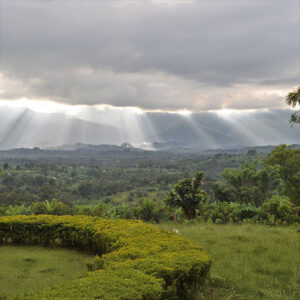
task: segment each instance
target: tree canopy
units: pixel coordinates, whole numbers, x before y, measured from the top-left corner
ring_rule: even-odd
[[[261,205],[266,198],[270,196],[275,192],[279,182],[278,167],[268,166],[257,171],[257,162],[253,163],[246,162],[245,164],[241,165],[239,169],[233,168],[227,168],[222,172],[222,176],[225,182],[225,186],[219,183],[216,184],[214,188],[218,195],[223,195],[222,200],[226,202],[234,201],[238,203],[242,203],[251,204],[255,206]]]
[[[199,206],[200,202],[205,201],[208,197],[207,193],[201,189],[202,182],[203,176],[204,178],[204,173],[200,171],[196,173],[194,178],[186,178],[181,180],[177,183],[172,191],[171,191],[166,199],[166,205],[176,208],[182,208],[183,211],[186,217],[189,219],[195,218],[196,214],[196,210]]]
[[[296,205],[300,205],[300,148],[294,149],[285,145],[280,145],[273,150],[269,156],[264,162],[266,166],[276,166],[279,168],[279,172],[282,182],[280,186],[280,190],[282,194],[288,196]]]

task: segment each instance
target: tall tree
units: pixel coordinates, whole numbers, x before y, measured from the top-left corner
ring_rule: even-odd
[[[294,149],[290,148],[285,145],[280,145],[274,149],[268,157],[263,163],[267,166],[278,166],[280,175],[282,182],[280,187],[281,193],[289,197],[295,205],[300,206],[300,148]]]
[[[241,165],[239,169],[231,169],[227,168],[222,172],[222,176],[226,183],[227,188],[231,195],[231,201],[250,204],[257,206],[261,205],[266,198],[270,196],[275,192],[277,187],[279,183],[279,176],[277,167],[269,166],[260,170],[257,170],[257,162],[251,163],[246,162],[245,164]],[[220,184],[219,188],[223,187]]]

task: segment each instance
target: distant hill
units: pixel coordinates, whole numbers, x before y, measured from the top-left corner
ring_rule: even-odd
[[[64,144],[73,144],[77,143],[96,144],[104,143],[109,144],[119,144],[121,141],[118,129],[109,125],[98,124],[74,118],[69,118],[62,114],[39,114],[27,109],[23,110],[14,110],[16,109],[8,111],[0,110],[0,149],[23,148],[42,147],[40,148],[52,147]]]
[[[147,116],[150,123],[151,123],[161,142],[165,143],[165,147],[170,146],[172,149],[172,144],[179,146],[184,146],[190,148],[196,147],[203,150],[208,149],[230,149],[235,148],[284,144],[300,144],[300,126],[290,127],[289,121],[291,110],[270,110],[268,111],[258,111],[246,113],[244,112],[236,112],[225,116],[212,112],[196,113],[186,117],[177,114],[155,113],[148,113]],[[157,148],[163,148],[162,144]]]
[[[237,111],[227,113],[223,111],[217,112],[206,112],[183,115],[174,113],[150,112],[138,115],[123,116],[118,110],[118,115],[109,114],[105,111],[93,111],[93,118],[90,114],[84,115],[85,119],[80,119],[62,114],[48,113],[36,113],[28,109],[14,108],[0,109],[0,149],[25,148],[38,147],[42,149],[63,150],[70,150],[87,149],[91,150],[92,146],[101,144],[118,145],[124,143],[124,147],[134,148],[164,150],[176,150],[180,152],[191,151],[201,151],[209,149],[229,149],[258,146],[285,144],[300,144],[300,127],[296,125],[292,128],[288,122],[292,110],[276,110],[241,112]],[[114,151],[111,147],[108,151]]]

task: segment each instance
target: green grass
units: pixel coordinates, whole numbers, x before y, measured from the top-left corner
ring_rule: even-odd
[[[294,228],[282,227],[271,227],[260,225],[224,225],[202,224],[183,224],[170,223],[158,225],[163,229],[177,228],[181,235],[195,241],[205,248],[212,257],[211,277],[199,293],[198,299],[231,299],[247,300],[266,299],[281,299],[296,300],[300,299],[300,235]],[[75,251],[59,249],[48,249],[36,247],[24,247],[0,246],[0,299],[5,299],[5,296],[21,295],[25,292],[33,292],[49,286],[54,286],[66,280],[86,276],[86,261],[90,260],[90,256]]]
[[[74,251],[62,249],[53,249],[34,247],[26,247],[0,246],[0,299],[6,299],[6,297],[13,297],[17,295],[21,295],[26,292],[34,292],[50,286],[54,286],[64,281],[81,277],[87,274],[86,261],[90,260],[90,256]]]
[[[170,223],[158,225],[163,229],[170,229],[174,228],[178,229],[181,235],[195,241],[206,249],[213,259],[213,263],[211,267],[211,277],[204,287],[199,293],[198,299],[281,299],[296,300],[300,299],[300,235],[295,228],[281,227],[271,227],[260,225],[238,225],[182,224]]]

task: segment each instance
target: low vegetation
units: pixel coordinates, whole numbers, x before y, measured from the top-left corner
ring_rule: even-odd
[[[176,224],[172,223],[168,223],[160,224],[159,227],[166,230],[175,229],[179,231],[179,235],[188,238],[205,247],[213,259],[210,271],[210,278],[198,293],[198,300],[210,300],[214,299],[219,300],[225,299],[240,300],[245,300],[269,299],[276,300],[293,300],[300,299],[300,236],[295,227],[273,227],[262,225],[249,224],[241,225],[236,225],[194,224],[189,222],[185,224]]]
[[[0,246],[0,299],[6,299],[8,296],[13,297],[22,295],[25,293],[31,293],[36,292],[45,288],[57,285],[64,281],[75,279],[86,275],[87,273],[86,263],[91,260],[91,256],[75,251],[64,249],[54,249],[26,246],[28,247],[4,246]]]
[[[1,244],[57,246],[69,248],[92,253],[96,255],[94,265],[89,267],[94,270],[83,278],[67,282],[55,288],[49,289],[37,294],[28,295],[27,299],[50,299],[57,298],[62,299],[77,298],[94,299],[191,299],[195,296],[195,292],[204,281],[209,270],[210,260],[203,248],[190,241],[178,236],[171,232],[162,231],[154,226],[140,221],[110,220],[78,216],[24,216],[0,217],[0,240]]]

